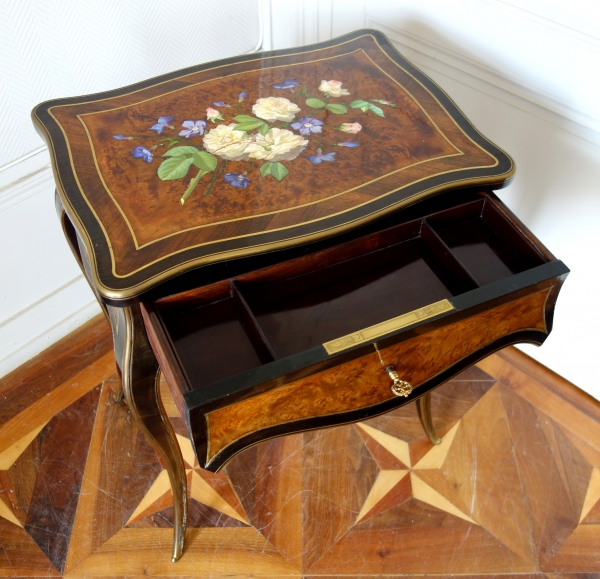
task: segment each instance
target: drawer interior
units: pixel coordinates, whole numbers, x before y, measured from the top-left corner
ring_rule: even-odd
[[[200,384],[209,384],[258,366],[273,359],[265,359],[256,341],[235,297],[232,297],[229,287],[225,287],[217,294],[211,295],[209,299],[201,299],[190,309],[184,309],[166,317],[168,332],[188,377],[195,377],[194,382]]]
[[[542,264],[547,260],[513,223],[486,199],[481,199],[410,222],[396,226],[338,246],[158,301],[155,306],[193,390],[281,358],[286,357],[441,300],[452,297]]]
[[[511,276],[543,263],[543,259],[506,220],[490,202],[467,204],[427,218],[429,223],[442,240],[473,276],[480,286]]]
[[[305,350],[341,336],[459,293],[462,288],[447,271],[442,260],[430,250],[416,231],[416,237],[327,266],[311,270],[275,281],[257,279],[240,285],[248,303],[277,357],[283,357]]]

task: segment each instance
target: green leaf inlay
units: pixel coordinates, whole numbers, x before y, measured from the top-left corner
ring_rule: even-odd
[[[240,131],[249,131],[261,127],[264,123],[264,121],[259,120],[255,120],[251,121],[243,122],[235,126],[233,130]]]
[[[383,110],[379,107],[375,105],[371,104],[369,106],[369,110],[375,114],[381,117],[385,117]]]
[[[260,173],[262,177],[265,177],[271,174],[271,168],[273,164],[271,161],[264,163],[260,168]]]
[[[193,157],[193,164],[197,167],[203,171],[208,172],[214,171],[217,166],[218,160],[216,156],[210,153],[203,151],[196,151]]]
[[[313,108],[323,108],[326,106],[326,102],[322,100],[315,98],[308,98],[310,99],[306,99],[306,105]]]
[[[233,116],[233,120],[240,122],[238,123],[251,122],[257,121],[260,120],[255,117],[248,115],[241,114],[234,117]]]
[[[350,103],[350,107],[353,109],[362,109],[363,107],[367,107],[367,108],[372,104],[364,100],[360,100],[355,100]]]
[[[331,103],[326,105],[326,109],[334,114],[343,114],[348,112],[346,105],[336,104]]]
[[[171,157],[162,162],[157,171],[158,177],[162,180],[175,180],[183,177],[187,174],[193,160],[192,156],[182,155]]]
[[[191,146],[180,146],[178,147],[174,147],[165,152],[161,157],[172,157],[188,155],[192,155],[196,154],[199,150],[198,148]]]
[[[270,174],[274,177],[280,182],[287,176],[289,172],[287,168],[280,162],[277,162],[272,164],[270,168]]]

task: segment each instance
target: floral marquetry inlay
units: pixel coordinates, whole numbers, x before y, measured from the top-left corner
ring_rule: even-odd
[[[130,151],[131,157],[152,164],[158,151],[165,160],[157,167],[157,176],[164,181],[185,179],[193,166],[197,174],[188,182],[180,200],[182,206],[207,174],[203,195],[208,196],[219,178],[233,187],[246,189],[253,179],[270,176],[280,182],[290,173],[284,161],[293,161],[302,154],[312,140],[318,145],[315,154],[303,157],[313,165],[337,161],[335,147],[353,149],[360,146],[360,142],[343,139],[344,133],[358,134],[363,126],[358,122],[331,124],[329,115],[345,115],[353,110],[385,117],[383,110],[375,102],[396,108],[394,103],[381,99],[364,100],[360,98],[342,102],[337,98],[351,95],[338,80],[322,81],[318,89],[324,94],[318,96],[293,78],[273,85],[273,89],[290,92],[291,99],[275,96],[258,98],[247,115],[247,90],[240,91],[234,106],[223,101],[216,101],[206,108],[205,119],[194,120],[188,119],[181,123],[182,130],[175,132],[175,116],[161,116],[155,124],[136,136],[120,134],[112,135],[115,140],[141,142],[149,139],[146,131],[157,131],[154,144],[139,144]],[[228,161],[249,161],[247,169],[239,173],[227,171]],[[189,145],[185,142],[202,136],[201,143],[197,139]],[[218,124],[211,129],[206,123]]]
[[[180,272],[204,264],[304,243],[347,230],[435,193],[473,183],[502,185],[514,173],[511,159],[477,132],[447,96],[434,83],[403,59],[379,32],[361,31],[326,43],[274,53],[260,53],[201,65],[107,93],[43,103],[34,110],[34,120],[52,149],[62,202],[91,254],[93,280],[103,296],[119,298],[133,296]]]

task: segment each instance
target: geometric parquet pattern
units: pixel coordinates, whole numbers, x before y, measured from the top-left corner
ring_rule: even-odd
[[[414,403],[363,423],[268,440],[235,456],[221,473],[213,474],[199,468],[180,418],[164,384],[162,392],[184,456],[189,490],[189,523],[184,554],[177,564],[171,563],[172,499],[165,471],[130,416],[125,404],[114,399],[118,384],[106,321],[98,318],[0,382],[0,576],[21,577],[229,577],[396,576],[421,575],[479,577],[600,578],[600,404],[560,379],[547,379],[523,365],[523,356],[510,349],[492,356],[434,391],[431,408],[442,445],[432,446],[422,432]]]

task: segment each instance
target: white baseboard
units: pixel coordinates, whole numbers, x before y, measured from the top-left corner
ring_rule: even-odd
[[[1,188],[0,189],[0,212],[8,210],[15,205],[34,195],[38,194],[42,192],[54,189],[54,182],[52,170],[49,164],[48,164],[23,177],[19,178],[15,181]],[[0,172],[0,179],[3,177]]]
[[[45,169],[51,173],[50,160],[49,152],[47,146],[42,146],[7,164],[0,167],[0,206],[4,203],[4,199],[7,195],[18,183],[22,183],[29,182],[31,176]]]
[[[54,251],[65,253],[57,261],[51,281],[38,279],[35,272],[41,266],[35,259],[48,259],[45,252],[23,254],[23,262],[7,261],[2,273],[7,278],[26,280],[20,284],[0,284],[0,296],[4,301],[4,317],[0,319],[0,377],[12,371],[62,338],[99,313],[100,308],[84,277],[72,267],[65,268],[64,263],[73,261],[67,245],[58,238],[60,227],[53,209],[53,196],[54,184],[52,171],[48,164],[48,150],[43,148],[0,169],[0,207],[4,223],[21,222],[24,205],[35,207],[44,206],[44,212],[37,211],[25,229],[44,236],[50,233],[58,239],[52,246]],[[18,311],[11,310],[10,305],[18,302],[22,295],[13,295],[17,291],[22,291],[23,283],[37,284],[29,303],[25,300]],[[1,244],[7,247],[11,243],[21,246],[10,234],[0,232]],[[49,285],[47,291],[38,291],[44,282]]]

